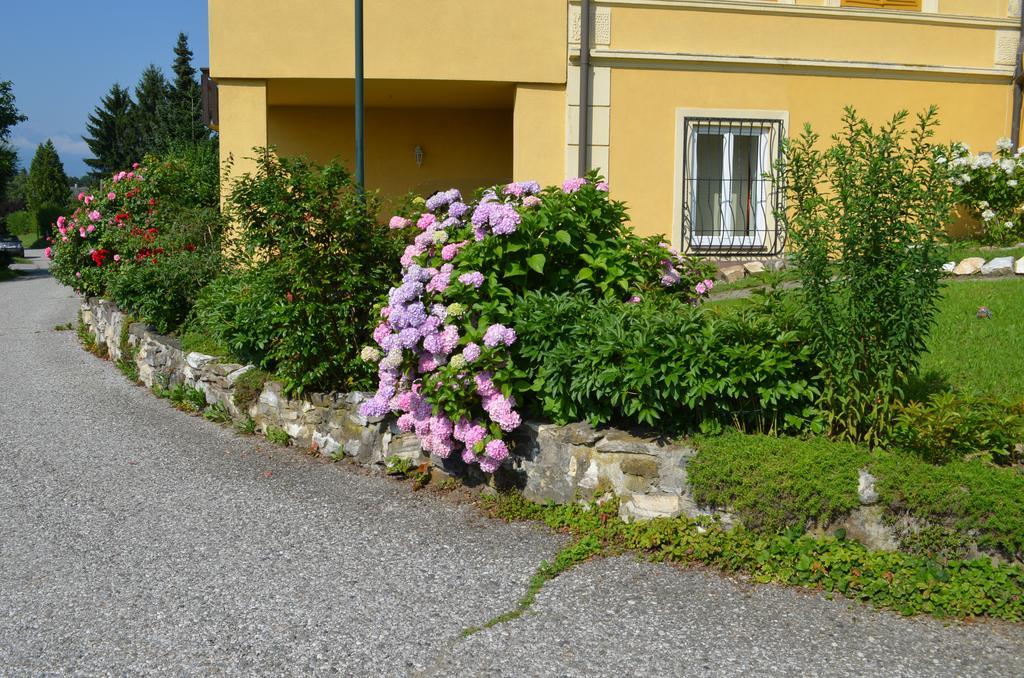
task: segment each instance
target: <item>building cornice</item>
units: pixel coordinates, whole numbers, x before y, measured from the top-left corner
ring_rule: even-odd
[[[826,7],[767,3],[748,0],[593,0],[595,5],[613,7],[631,7],[743,13],[757,13],[769,15],[798,16],[809,16],[830,19],[903,23],[919,25],[932,25],[1000,29],[1013,29],[1018,27],[1020,21],[1015,18],[1005,18],[962,16],[900,10],[884,10],[838,7]],[[579,5],[578,0],[571,0],[571,5]]]
[[[634,68],[655,68],[685,70],[706,70],[750,72],[779,72],[852,77],[885,77],[889,78],[1008,83],[1013,77],[1013,67],[974,67],[925,64],[905,64],[880,62],[706,54],[604,49],[594,49],[591,53],[592,61],[604,66]],[[570,59],[574,64],[578,58],[574,54]]]

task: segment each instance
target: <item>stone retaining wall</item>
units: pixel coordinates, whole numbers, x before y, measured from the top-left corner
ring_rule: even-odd
[[[300,399],[285,397],[280,384],[269,380],[251,404],[236,405],[234,397],[237,378],[254,367],[224,362],[213,356],[184,352],[178,339],[159,335],[139,322],[128,327],[127,344],[133,352],[140,380],[146,387],[185,385],[204,391],[208,404],[221,403],[237,422],[251,417],[260,433],[274,427],[285,430],[294,446],[336,459],[341,451],[348,460],[367,467],[382,467],[393,455],[417,465],[426,464],[434,479],[457,477],[468,485],[486,485],[496,488],[519,488],[529,500],[567,503],[613,492],[620,497],[620,514],[627,520],[659,517],[716,515],[727,525],[734,521],[729,513],[698,506],[691,495],[686,466],[697,452],[692,446],[616,429],[595,430],[584,422],[561,426],[526,421],[513,435],[515,452],[492,478],[457,459],[432,459],[423,453],[414,434],[400,432],[392,418],[368,418],[358,414],[359,405],[373,394],[363,393],[309,394]],[[873,478],[862,472],[860,492],[862,507],[841,523],[826,527],[830,532],[840,528],[874,548],[894,549],[897,543],[874,507]],[[121,354],[121,333],[129,318],[110,301],[92,298],[82,302],[81,320],[115,360],[132,358]]]

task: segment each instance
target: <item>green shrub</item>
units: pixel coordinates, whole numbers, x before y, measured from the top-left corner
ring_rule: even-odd
[[[358,357],[360,350],[370,339],[369,325],[377,298],[386,291],[397,272],[401,243],[375,220],[375,200],[361,195],[348,173],[336,162],[321,167],[301,158],[280,158],[266,150],[259,150],[256,171],[242,175],[234,184],[228,204],[231,220],[237,225],[230,245],[235,271],[204,295],[192,317],[196,329],[230,347],[237,357],[276,373],[288,394],[308,390],[354,390],[368,385],[372,369]]]
[[[730,508],[750,530],[780,531],[789,527],[807,528],[816,521],[824,525],[840,518],[859,506],[858,491],[858,470],[868,466],[871,457],[866,450],[850,443],[836,443],[820,438],[805,440],[786,437],[754,436],[731,433],[725,435],[697,438],[698,454],[686,467],[696,501],[706,505]]]
[[[787,226],[805,305],[808,334],[819,361],[822,377],[821,403],[832,435],[875,444],[882,440],[892,424],[894,406],[916,368],[935,318],[944,256],[940,245],[953,201],[948,165],[935,162],[942,150],[929,143],[937,123],[935,107],[918,116],[918,123],[906,132],[907,112],[901,112],[876,129],[849,107],[831,146],[822,150],[809,126],[789,144],[779,170],[786,175],[787,207],[777,215]]]
[[[1020,149],[1014,149],[1011,139],[1003,137],[996,142],[997,151],[994,157],[991,153],[972,155],[965,146],[957,144],[952,147],[948,160],[954,174],[952,181],[957,188],[957,200],[974,216],[978,218],[979,229],[976,234],[986,244],[1012,245],[1024,240],[1024,164],[1020,162],[1021,154]]]
[[[38,227],[34,213],[24,210],[19,210],[7,215],[6,222],[6,227],[9,232],[23,240],[23,243],[27,246],[33,242],[38,236]]]
[[[268,426],[266,430],[266,438],[271,442],[279,445],[286,446],[290,444],[290,438],[287,432],[281,428],[272,426]]]
[[[1002,464],[1012,464],[1022,461],[1016,446],[1024,443],[1024,402],[1012,405],[994,398],[963,396],[951,393],[933,394],[926,403],[913,402],[897,405],[896,425],[890,438],[891,444],[915,455],[926,461],[939,464],[969,457],[980,457]]]
[[[528,292],[515,307],[513,321],[518,337],[506,378],[516,392],[527,394],[535,401],[526,405],[536,413],[562,423],[585,418],[595,425],[610,423],[643,424],[675,429],[718,422],[762,429],[776,427],[813,428],[816,414],[810,406],[817,394],[811,350],[781,317],[771,314],[769,305],[749,305],[742,311],[724,315],[708,307],[698,307],[665,297],[651,297],[640,302],[598,301],[587,295],[545,295]]]

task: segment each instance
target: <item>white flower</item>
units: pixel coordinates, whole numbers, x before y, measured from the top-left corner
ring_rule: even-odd
[[[942,164],[946,164],[947,162],[947,158],[943,156],[940,156],[936,158],[936,163],[941,165]]]
[[[960,178],[963,183],[967,183],[970,182],[971,178],[970,174],[966,173],[962,174]]]
[[[960,167],[966,165],[970,162],[969,158],[966,156],[960,156],[952,159],[951,165],[955,167]]]
[[[449,238],[449,236],[447,232],[443,230],[435,230],[432,235],[432,239],[435,244],[443,244],[447,242]]]
[[[1002,225],[1007,229],[1013,229],[1014,225],[1015,224],[1011,221],[1007,221]]]
[[[466,366],[466,358],[461,354],[453,355],[450,361],[450,365],[453,369],[460,370]]]
[[[401,349],[391,349],[381,362],[380,364],[383,369],[395,369],[401,366],[403,355]]]
[[[361,351],[361,359],[367,362],[377,362],[381,357],[381,351],[374,347],[370,346],[365,346]]]
[[[985,221],[989,221],[995,217],[995,212],[990,209],[986,209],[981,215]]]
[[[1013,159],[1006,158],[1000,161],[999,166],[1008,174],[1012,174],[1016,168],[1017,164]]]
[[[1003,151],[1007,151],[1013,148],[1012,140],[1006,137],[1001,137],[996,143],[998,149]]]
[[[982,153],[970,159],[972,168],[988,168],[994,163],[990,153]]]
[[[1015,187],[1018,185],[1018,181],[1015,179],[1011,179],[1007,181],[1007,185],[1011,187]]]
[[[978,208],[983,210],[989,208],[991,204],[987,201],[983,200],[978,202]]]

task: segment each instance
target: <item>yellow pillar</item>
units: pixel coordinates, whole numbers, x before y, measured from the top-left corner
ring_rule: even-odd
[[[565,84],[519,84],[516,88],[513,121],[513,176],[515,181],[536,180],[542,185],[557,184],[564,180],[565,134]]]
[[[230,79],[218,81],[220,145],[220,158],[222,169],[229,160],[231,164],[231,176],[237,176],[254,169],[253,148],[268,146],[267,125],[267,100],[265,80],[252,80]],[[230,190],[230,181],[222,182],[221,191],[222,203]]]

